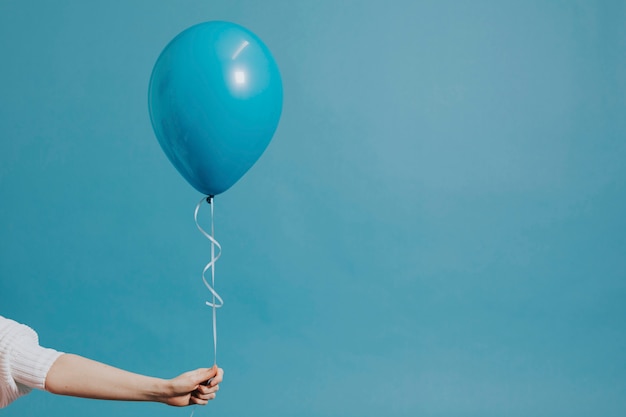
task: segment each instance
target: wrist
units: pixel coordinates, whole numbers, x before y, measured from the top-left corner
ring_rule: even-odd
[[[150,383],[147,392],[147,397],[148,401],[152,401],[157,402],[166,403],[168,399],[173,391],[170,381],[165,379],[157,378],[152,378],[151,385]]]

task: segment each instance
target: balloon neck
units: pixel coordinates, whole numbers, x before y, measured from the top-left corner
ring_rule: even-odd
[[[206,198],[207,203],[210,204],[212,203],[214,196],[215,195],[208,195]]]

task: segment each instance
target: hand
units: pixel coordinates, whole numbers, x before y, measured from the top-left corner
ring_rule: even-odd
[[[160,401],[168,405],[180,407],[195,404],[202,405],[206,405],[208,401],[214,399],[219,388],[219,384],[223,378],[223,370],[215,365],[211,368],[201,368],[181,374],[177,377],[167,381],[167,388]]]

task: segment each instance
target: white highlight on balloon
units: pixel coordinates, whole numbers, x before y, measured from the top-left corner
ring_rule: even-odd
[[[244,71],[240,70],[236,70],[234,73],[235,79],[235,83],[240,84],[245,84],[246,80],[246,75]]]
[[[237,57],[249,44],[249,42],[245,40],[240,44],[240,45],[233,55],[232,58],[233,60],[237,58]]]

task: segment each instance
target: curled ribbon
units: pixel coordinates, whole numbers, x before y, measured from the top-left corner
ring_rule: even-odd
[[[216,315],[216,309],[222,307],[224,303],[221,297],[215,290],[215,264],[220,257],[222,249],[220,244],[214,237],[214,209],[213,196],[208,196],[201,199],[196,206],[194,213],[194,219],[198,229],[211,243],[211,261],[207,263],[202,272],[202,280],[207,289],[212,293],[212,301],[206,301],[206,305],[212,308],[213,335],[214,353],[214,364],[217,364],[217,338]],[[198,221],[198,215],[200,207],[205,200],[208,203],[211,209],[211,233],[206,232],[200,225]],[[205,274],[211,268],[211,283],[209,284]],[[216,247],[218,251],[216,255]]]

